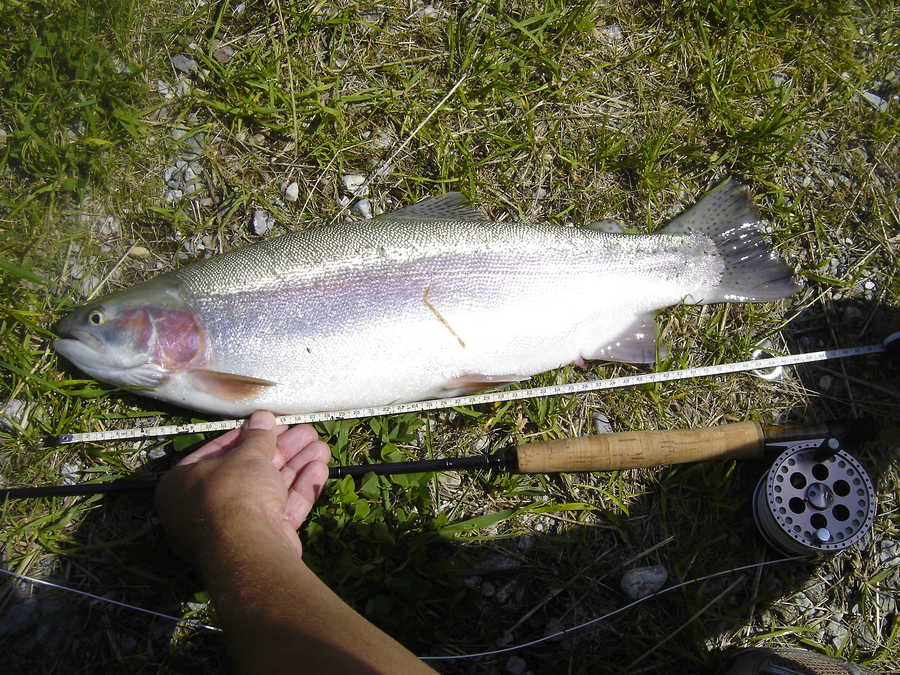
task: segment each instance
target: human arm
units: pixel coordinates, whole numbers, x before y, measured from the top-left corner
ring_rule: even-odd
[[[434,672],[410,652],[349,607],[303,563],[296,529],[305,520],[327,477],[328,446],[318,440],[312,427],[276,428],[271,413],[256,412],[246,429],[229,432],[186,458],[163,478],[156,494],[157,507],[173,548],[196,566],[206,582],[224,628],[237,672],[247,673],[310,673],[399,673]]]

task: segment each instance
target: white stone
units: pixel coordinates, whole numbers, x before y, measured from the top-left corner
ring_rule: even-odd
[[[61,483],[64,485],[71,485],[77,483],[79,480],[81,472],[81,466],[75,462],[67,462],[62,465],[60,473],[61,473]]]
[[[595,434],[607,434],[612,433],[613,429],[607,416],[602,411],[595,411],[592,416],[592,420]]]
[[[174,98],[174,92],[169,84],[163,80],[159,79],[155,81],[155,87],[158,93],[162,95],[164,99],[169,100]]]
[[[823,391],[827,391],[833,386],[834,378],[830,375],[823,375],[819,381],[819,386]]]
[[[655,565],[631,569],[622,576],[620,583],[623,592],[630,598],[634,600],[647,596],[661,589],[667,580],[667,571],[662,565]]]
[[[197,62],[181,54],[179,54],[172,57],[171,61],[174,68],[179,71],[185,73],[189,73],[197,70],[198,66]]]
[[[254,210],[253,219],[253,231],[256,235],[261,236],[267,234],[274,223],[274,218],[265,211],[261,209]]]
[[[176,176],[177,178],[178,168],[175,166],[170,166],[163,169],[162,175],[164,182],[170,187],[176,187],[177,185]]]
[[[621,40],[623,33],[622,28],[617,24],[612,24],[599,29],[598,30],[599,34],[611,40],[616,41]]]
[[[372,209],[370,199],[364,198],[359,200],[351,207],[351,211],[363,219],[372,219]]]
[[[0,410],[0,428],[11,430],[16,426],[23,426],[26,420],[27,406],[26,402],[18,399],[10,399]]]
[[[868,91],[863,91],[861,95],[863,99],[880,112],[886,112],[888,109],[889,103],[878,95]]]
[[[147,453],[148,457],[152,460],[157,460],[165,458],[167,454],[165,450],[161,447],[156,447],[150,449]]]
[[[365,176],[358,174],[347,174],[342,177],[342,182],[347,192],[352,195],[358,197],[366,197],[369,193],[368,186],[363,187],[366,181]]]
[[[284,194],[285,198],[288,202],[296,202],[299,197],[299,184],[295,181],[289,184],[284,190]]]

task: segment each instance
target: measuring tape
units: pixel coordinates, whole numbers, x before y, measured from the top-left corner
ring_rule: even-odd
[[[867,346],[810,352],[801,354],[754,359],[738,362],[654,373],[517,390],[507,390],[457,397],[335,411],[307,413],[276,417],[276,424],[289,425],[381,416],[543,397],[605,390],[748,371],[763,371],[786,366],[884,352],[884,344],[874,344]],[[246,420],[240,419],[166,426],[139,426],[133,428],[61,435],[56,439],[59,444],[124,440],[197,433],[226,431],[242,426]]]

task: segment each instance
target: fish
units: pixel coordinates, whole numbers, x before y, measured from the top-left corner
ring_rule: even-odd
[[[744,185],[728,178],[655,234],[609,233],[607,228],[488,221],[454,191],[367,220],[303,229],[192,263],[73,310],[55,325],[55,350],[87,375],[182,407],[216,415],[246,416],[258,408],[284,414],[350,409],[458,395],[508,384],[567,364],[595,360],[652,364],[659,354],[655,311],[680,303],[765,302],[784,298],[798,290],[791,270],[762,235],[759,216]]]

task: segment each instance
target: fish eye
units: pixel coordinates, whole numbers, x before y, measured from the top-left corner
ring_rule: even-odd
[[[92,310],[88,316],[88,321],[93,325],[101,325],[104,320],[103,314],[98,310]]]

